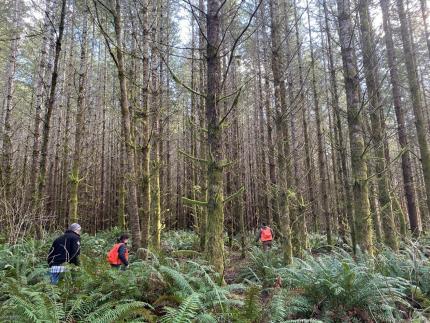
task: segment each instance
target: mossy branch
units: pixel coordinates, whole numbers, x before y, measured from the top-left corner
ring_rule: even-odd
[[[186,197],[182,197],[182,201],[187,204],[194,205],[203,206],[207,206],[207,201],[202,201],[190,199]]]
[[[205,159],[199,158],[189,154],[181,150],[178,150],[179,153],[192,160],[198,162],[207,164],[209,161]]]
[[[194,122],[193,120],[189,119],[189,123],[194,127],[198,129],[198,130],[202,132],[207,133],[208,131],[207,129],[202,127]]]
[[[162,59],[169,72],[172,76],[173,80],[180,85],[192,93],[205,98],[207,96],[195,90],[180,80],[179,78],[172,70],[165,60],[163,56],[161,56]]]
[[[402,148],[399,153],[392,159],[388,165],[386,165],[384,169],[379,173],[375,173],[367,177],[367,181],[369,181],[373,178],[379,176],[380,176],[389,170],[390,167],[409,149],[406,148]]]
[[[239,87],[237,90],[220,98],[216,100],[217,102],[218,103],[222,101],[231,98],[229,97],[237,96],[237,94],[241,91],[242,87]]]
[[[79,184],[81,182],[85,179],[85,177],[81,177],[81,179],[79,176],[72,173],[69,174],[69,179],[72,183],[76,183]]]
[[[234,164],[234,162],[229,161],[225,161],[223,162],[222,162],[220,166],[221,168],[225,168],[230,166]]]
[[[220,126],[224,123],[226,119],[233,110],[237,105],[239,101],[239,98],[243,88],[243,86],[241,86],[237,92],[235,97],[233,101],[231,106],[227,112],[224,116],[219,123],[219,127]]]
[[[245,191],[245,189],[243,185],[239,190],[229,196],[225,199],[224,198],[223,203],[227,203],[231,201],[232,200],[237,197]]]

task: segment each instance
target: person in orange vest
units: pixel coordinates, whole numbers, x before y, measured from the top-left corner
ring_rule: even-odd
[[[270,248],[272,247],[273,236],[273,232],[271,228],[264,223],[262,223],[262,226],[258,233],[258,235],[256,241],[256,242],[261,241],[263,245],[263,250],[266,251]]]
[[[123,269],[127,268],[129,264],[128,262],[128,258],[129,254],[128,253],[127,244],[129,237],[130,236],[123,234],[125,235],[121,235],[117,242],[113,247],[108,253],[107,256],[107,260],[110,264],[112,268],[118,268],[118,269],[122,266]]]

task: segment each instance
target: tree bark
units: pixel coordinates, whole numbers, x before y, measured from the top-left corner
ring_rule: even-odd
[[[421,157],[421,164],[425,181],[425,186],[427,197],[427,207],[430,211],[430,155],[426,135],[426,129],[424,122],[423,110],[416,66],[415,65],[415,54],[412,48],[410,38],[410,33],[404,6],[403,0],[397,0],[397,4],[400,21],[400,28],[406,67],[410,93],[415,119],[415,123]],[[419,223],[418,215],[411,217],[410,213],[410,223],[412,234],[419,237],[421,230]]]
[[[337,0],[338,13],[339,35],[343,65],[344,79],[346,93],[349,135],[350,140],[351,160],[354,200],[355,224],[357,242],[364,251],[372,254],[372,224],[369,205],[367,167],[365,156],[362,120],[362,115],[360,109],[359,78],[357,67],[356,57],[352,39],[354,39],[349,0]]]
[[[66,12],[66,4],[67,0],[62,0],[59,26],[58,27],[58,35],[56,41],[54,55],[54,59],[49,97],[46,102],[46,109],[44,118],[42,138],[41,149],[41,156],[39,166],[40,173],[38,183],[36,205],[42,205],[42,198],[44,193],[46,172],[47,172],[47,161],[49,145],[50,129],[51,118],[56,99],[56,91],[58,76],[58,69],[63,36]],[[41,231],[43,227],[43,208],[40,212],[38,224],[39,228],[37,232],[39,237],[41,236]]]
[[[69,217],[72,222],[78,222],[78,198],[80,178],[80,162],[82,151],[82,136],[84,132],[85,110],[86,83],[87,81],[87,36],[88,32],[87,23],[88,8],[85,0],[84,6],[81,45],[78,94],[77,105],[77,110],[75,118],[75,137],[72,168],[71,173],[69,177],[70,181],[70,194]]]
[[[142,197],[142,202],[140,215],[142,226],[142,247],[147,248],[149,240],[149,228],[151,204],[150,187],[150,138],[149,115],[149,67],[149,47],[148,43],[149,33],[148,10],[148,1],[144,0],[142,7],[142,74],[142,97],[141,106],[142,142],[141,155],[142,161],[141,179]]]
[[[207,219],[207,234],[206,251],[209,262],[214,268],[216,272],[222,275],[224,271],[224,243],[223,239],[224,227],[223,192],[223,180],[222,147],[220,116],[221,108],[219,101],[221,92],[220,85],[221,80],[220,59],[220,53],[219,53],[221,41],[220,36],[220,18],[221,0],[207,0],[207,51],[206,55],[207,67],[206,119],[207,121],[207,127],[208,163],[207,174],[208,178]]]
[[[292,241],[290,225],[290,221],[287,202],[287,166],[285,160],[287,152],[284,149],[284,141],[287,140],[286,135],[287,133],[284,119],[287,113],[286,96],[286,92],[284,80],[282,76],[281,44],[282,44],[280,31],[279,5],[278,0],[274,0],[269,2],[270,7],[271,23],[272,62],[272,68],[275,91],[276,119],[276,130],[277,156],[279,171],[279,182],[278,186],[279,196],[279,221],[278,225],[282,235],[281,239],[283,248],[284,261],[289,264],[292,263]]]
[[[341,120],[341,112],[336,75],[336,68],[334,64],[332,44],[332,40],[331,29],[329,23],[328,9],[326,0],[323,1],[325,26],[327,37],[328,57],[329,61],[330,77],[331,93],[333,110],[335,118],[335,123],[336,127],[335,132],[335,140],[337,145],[339,164],[341,172],[341,176],[340,176],[343,188],[342,195],[344,199],[342,206],[343,211],[346,215],[350,229],[351,241],[354,250],[355,252],[356,241],[355,226],[353,210],[353,197],[350,186],[350,177],[347,165],[347,153],[346,144],[344,140],[342,123]]]
[[[12,133],[11,116],[13,108],[13,97],[15,90],[15,80],[17,63],[17,59],[20,35],[19,13],[18,0],[16,0],[14,6],[13,13],[14,17],[13,36],[14,38],[11,42],[11,46],[7,71],[6,88],[6,100],[4,108],[4,121],[0,119],[0,122],[4,122],[3,131],[3,135],[1,163],[1,180],[4,191],[4,195],[6,199],[10,198],[12,182],[12,155],[13,151],[12,142]]]
[[[380,86],[378,78],[378,70],[374,34],[371,23],[369,13],[369,5],[368,0],[359,0],[358,10],[359,9],[363,61],[370,115],[372,130],[371,138],[373,142],[373,147],[376,153],[375,169],[377,178],[378,188],[378,198],[380,210],[380,214],[384,236],[385,243],[394,250],[398,249],[394,219],[390,194],[389,189],[390,186],[388,172],[386,168],[385,159],[384,130],[381,124],[381,110],[383,106],[381,101]]]
[[[125,73],[125,65],[123,53],[123,37],[120,0],[116,0],[115,7],[113,13],[115,33],[116,43],[116,56],[118,77],[120,89],[120,102],[122,119],[123,139],[125,147],[126,169],[125,179],[127,183],[127,203],[130,220],[133,244],[133,248],[136,249],[141,247],[141,233],[139,219],[136,182],[135,160],[134,151],[134,143],[132,140],[132,134],[129,105],[127,94],[127,79]]]
[[[325,148],[321,120],[321,111],[317,87],[317,81],[315,69],[315,63],[311,27],[309,10],[308,12],[308,27],[310,51],[311,65],[312,81],[311,79],[312,86],[316,125],[318,149],[318,159],[320,171],[320,191],[322,195],[322,210],[325,221],[325,226],[327,238],[327,244],[332,246],[332,224],[331,226],[332,218],[329,204],[328,187],[328,176],[326,168],[326,163]]]

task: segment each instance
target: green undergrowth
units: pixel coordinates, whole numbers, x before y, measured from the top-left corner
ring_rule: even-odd
[[[252,246],[252,236],[247,237],[249,247],[246,259],[240,259],[237,242],[233,240],[233,248],[226,251],[228,258],[226,272],[235,271],[229,284],[220,285],[221,277],[210,268],[198,248],[199,240],[195,233],[184,231],[163,232],[161,252],[155,253],[148,252],[148,259],[143,261],[132,254],[129,268],[124,271],[112,270],[106,262],[105,255],[121,231],[115,229],[95,236],[84,234],[82,238],[82,254],[80,267],[71,266],[59,286],[51,286],[48,281],[46,255],[55,234],[38,241],[31,238],[13,246],[0,243],[0,278],[2,285],[0,292],[0,322],[233,322],[376,322],[425,321],[430,307],[430,271],[427,248],[430,243],[426,238],[413,242],[404,242],[399,254],[387,249],[380,250],[373,258],[360,254],[354,257],[342,248],[325,246],[324,236],[310,236],[311,251],[302,259],[294,259],[293,265],[286,267],[282,260],[280,246],[275,243],[271,251],[265,253],[256,245]]]

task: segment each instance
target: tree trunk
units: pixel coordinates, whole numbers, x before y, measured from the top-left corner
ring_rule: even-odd
[[[204,93],[205,89],[205,50],[204,52],[205,45],[205,41],[203,36],[205,23],[204,9],[204,4],[203,0],[199,0],[199,26],[203,29],[199,34],[199,49],[200,47],[199,56],[199,91]],[[200,136],[199,154],[201,158],[206,159],[207,157],[207,148],[205,143],[206,139],[203,129],[205,128],[205,100],[203,96],[200,96],[199,100],[198,117],[199,118]],[[199,230],[200,242],[200,250],[204,251],[206,246],[207,234],[207,208],[203,206],[200,210]],[[200,199],[203,200],[207,200],[207,177],[202,174],[200,181],[201,188]]]
[[[411,99],[415,118],[415,123],[420,151],[421,155],[420,159],[425,181],[425,187],[427,195],[427,207],[430,211],[430,154],[427,142],[426,133],[426,129],[424,122],[423,110],[416,66],[415,65],[415,54],[412,49],[410,38],[410,32],[408,26],[403,0],[397,0],[398,14],[399,14],[401,35],[403,45],[403,49]],[[412,234],[415,236],[419,236],[421,230],[419,224],[419,220],[417,215],[412,217],[410,213],[410,223]]]
[[[19,15],[18,11],[19,9],[18,4],[20,1],[16,0],[14,6],[14,29],[13,36],[14,38],[11,42],[11,46],[7,71],[6,88],[6,103],[4,107],[4,119],[3,142],[1,161],[1,180],[5,196],[6,199],[10,198],[12,181],[12,155],[13,151],[12,142],[12,134],[11,117],[13,106],[13,97],[15,90],[15,81],[17,58],[20,35],[21,34],[18,16]],[[3,122],[2,118],[0,122]]]
[[[58,68],[63,36],[66,11],[66,4],[67,0],[62,0],[62,3],[60,17],[60,21],[58,29],[58,35],[56,40],[54,57],[54,61],[51,80],[50,92],[46,104],[46,109],[44,118],[41,151],[41,156],[39,166],[40,173],[39,177],[36,204],[41,205],[44,192],[47,167],[47,159],[49,146],[50,126],[50,122],[56,99],[56,91],[58,75]],[[43,226],[43,210],[40,210],[38,237],[40,237]]]
[[[426,0],[420,0],[420,5],[423,22],[424,28],[424,35],[426,39],[427,48],[429,57],[430,57],[430,33],[428,25],[428,10],[427,5],[428,1]]]
[[[148,11],[148,1],[144,0],[142,7],[142,49],[143,53],[142,62],[142,83],[143,81],[142,90],[141,115],[142,119],[142,146],[141,150],[142,158],[141,182],[142,192],[141,218],[142,228],[142,247],[147,248],[149,240],[149,227],[151,203],[150,189],[150,138],[149,115],[149,74],[149,47],[148,42],[149,34]]]
[[[314,105],[316,125],[318,149],[318,159],[320,171],[320,191],[322,195],[322,211],[326,222],[325,226],[327,238],[327,244],[332,246],[332,238],[331,215],[329,203],[328,188],[328,176],[326,168],[326,161],[324,141],[321,120],[321,111],[317,87],[317,81],[316,77],[313,44],[309,10],[308,13],[308,27],[310,50],[312,81],[312,86]]]
[[[405,194],[409,220],[412,223],[418,223],[418,214],[415,189],[412,168],[409,145],[407,135],[404,106],[403,108],[399,75],[398,72],[398,61],[396,56],[393,38],[388,0],[380,0],[382,12],[383,25],[385,36],[385,42],[387,54],[387,61],[389,69],[391,84],[391,88],[397,123],[397,130],[399,143],[402,150],[401,158],[403,181],[403,186]],[[400,223],[404,222],[404,219],[400,218]],[[403,215],[398,214],[403,218]]]
[[[360,109],[359,78],[355,52],[352,41],[353,37],[353,28],[352,24],[349,0],[337,0],[338,13],[339,35],[343,65],[345,88],[346,92],[349,135],[350,139],[351,161],[353,186],[356,238],[357,242],[364,251],[372,254],[372,224],[370,212],[368,192],[367,165],[366,165],[364,141],[362,130],[362,115]]]
[[[84,3],[83,24],[82,31],[79,76],[79,82],[76,117],[75,122],[75,137],[72,168],[71,173],[69,177],[70,181],[70,193],[69,216],[71,222],[78,222],[78,192],[80,180],[80,162],[82,151],[82,136],[84,132],[85,108],[85,97],[86,93],[87,71],[87,17],[88,9],[86,3]]]
[[[214,267],[215,271],[222,275],[224,271],[224,240],[223,242],[224,228],[223,191],[223,176],[222,153],[221,131],[220,118],[221,107],[219,106],[221,73],[220,66],[220,58],[219,47],[221,42],[220,35],[220,16],[221,0],[207,0],[207,13],[206,17],[207,21],[207,83],[206,106],[207,134],[207,142],[209,151],[208,156],[208,163],[207,174],[208,178],[207,235],[206,250],[209,263]]]
[[[41,51],[39,62],[36,73],[35,98],[34,105],[35,114],[34,118],[33,141],[33,147],[29,188],[29,192],[32,200],[34,202],[37,196],[37,182],[39,174],[40,144],[40,129],[42,106],[44,87],[44,75],[47,62],[49,39],[48,33],[51,28],[49,27],[50,19],[49,17],[54,6],[54,1],[47,0],[43,27],[43,35],[40,53]]]
[[[380,210],[380,214],[384,236],[384,242],[394,250],[398,249],[394,219],[391,200],[389,190],[390,185],[388,180],[389,178],[385,162],[385,150],[384,139],[385,135],[381,123],[381,109],[383,109],[379,87],[378,72],[374,35],[369,15],[369,7],[368,0],[359,0],[359,10],[363,61],[369,105],[372,134],[373,147],[376,153],[375,169],[378,183],[378,198]]]
[[[116,0],[115,9],[113,13],[116,41],[116,56],[118,75],[120,90],[120,102],[122,119],[123,139],[125,147],[126,169],[125,179],[127,183],[127,203],[131,226],[133,244],[133,248],[136,249],[141,247],[141,235],[139,219],[137,195],[136,182],[135,160],[134,151],[134,142],[132,141],[130,113],[127,92],[127,79],[125,73],[125,65],[123,53],[123,35],[121,17],[121,9],[120,0]]]
[[[287,201],[287,176],[286,174],[288,165],[286,165],[285,158],[289,158],[283,153],[289,153],[284,151],[284,142],[288,139],[284,137],[287,133],[284,119],[287,113],[285,84],[282,77],[281,44],[282,44],[280,31],[279,8],[278,0],[270,1],[271,28],[272,58],[272,68],[275,91],[276,119],[276,139],[278,152],[279,182],[278,188],[279,194],[279,223],[277,223],[280,229],[282,236],[283,253],[285,262],[289,264],[292,263],[292,247],[290,223]]]
[[[347,164],[347,154],[346,143],[344,142],[343,129],[341,119],[341,109],[339,103],[339,98],[336,75],[336,68],[334,64],[332,45],[332,37],[329,22],[328,9],[326,0],[324,0],[323,3],[324,11],[325,27],[327,36],[328,56],[329,60],[330,78],[333,112],[334,112],[336,128],[335,135],[335,139],[337,144],[339,164],[341,172],[341,178],[343,189],[342,195],[345,199],[342,204],[342,208],[347,217],[349,226],[350,227],[351,241],[354,250],[355,252],[356,241],[355,224],[353,210],[353,198],[349,181],[349,174]]]
[[[151,219],[153,239],[152,238],[153,247],[158,251],[160,247],[161,223],[160,175],[160,154],[161,140],[162,140],[160,131],[161,129],[160,123],[161,113],[160,97],[161,81],[158,76],[158,70],[160,67],[160,61],[158,55],[158,50],[156,45],[161,38],[158,32],[158,29],[160,25],[160,19],[159,14],[160,12],[157,1],[152,4],[152,18],[151,41],[153,45],[151,47],[151,101],[152,115],[154,116],[153,123],[154,125],[152,130],[155,134],[153,142],[154,166],[151,176],[153,180],[151,184],[152,192],[152,214],[153,218]]]

